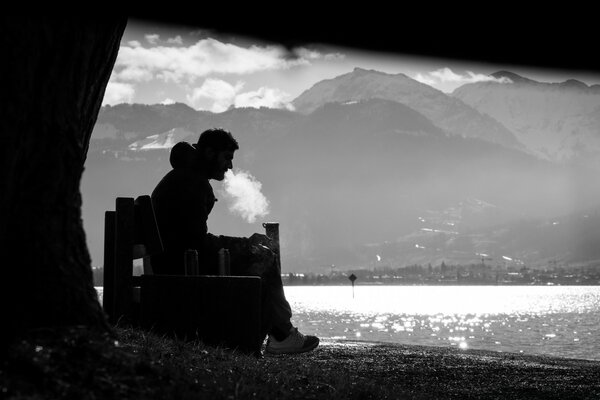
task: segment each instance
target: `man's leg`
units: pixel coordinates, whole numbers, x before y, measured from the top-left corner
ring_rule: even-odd
[[[283,285],[281,278],[280,268],[277,262],[275,254],[269,250],[265,250],[258,252],[249,252],[244,253],[243,249],[238,248],[239,251],[231,257],[232,262],[231,267],[232,273],[237,275],[254,276],[260,276],[262,285],[261,333],[265,335],[270,334],[279,340],[285,339],[292,328],[291,318],[292,314],[291,308],[285,297]]]
[[[267,347],[267,352],[279,354],[305,352],[316,348],[320,340],[316,337],[303,335],[292,325],[291,320],[292,313],[291,308],[285,296],[279,263],[275,254],[267,248],[244,251],[241,246],[230,246],[231,262],[231,271],[235,275],[260,276],[262,281],[261,332],[261,336],[269,335]]]
[[[292,313],[291,308],[285,296],[280,270],[278,264],[275,260],[265,260],[266,265],[264,273],[261,276],[265,295],[264,300],[266,304],[264,308],[266,315],[265,328],[267,333],[271,334],[275,339],[280,341],[285,339],[293,327],[291,320]]]
[[[281,275],[280,265],[275,254],[268,250],[266,255],[262,254],[258,261],[251,264],[250,270],[260,270],[259,276],[261,276],[265,290],[265,295],[264,299],[267,304],[264,308],[266,318],[264,327],[269,335],[266,348],[266,352],[276,354],[299,353],[312,350],[318,346],[319,340],[317,337],[304,335],[294,328],[291,322],[291,318],[292,314],[290,305],[285,297]]]

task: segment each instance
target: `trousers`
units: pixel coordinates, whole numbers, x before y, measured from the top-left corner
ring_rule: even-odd
[[[261,280],[262,301],[261,306],[261,338],[269,334],[279,341],[285,339],[293,326],[291,322],[292,310],[285,296],[281,274],[281,269],[278,255],[269,249],[265,248],[252,248],[231,246],[230,250],[231,270],[232,275],[249,276],[259,276]]]

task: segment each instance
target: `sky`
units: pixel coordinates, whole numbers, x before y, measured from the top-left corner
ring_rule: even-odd
[[[266,43],[255,39],[202,29],[198,27],[165,25],[130,19],[121,41],[118,56],[104,98],[103,105],[125,103],[157,104],[184,103],[195,109],[222,112],[231,107],[265,107],[294,109],[290,102],[317,82],[351,72],[356,67],[394,74],[401,73],[449,94],[463,84],[494,79],[489,75],[500,70],[508,70],[528,78],[544,82],[560,82],[570,79],[577,79],[589,85],[600,84],[600,76],[580,76],[570,72],[536,69],[528,67],[505,65],[493,65],[475,62],[420,57],[412,55],[390,54],[319,44],[310,44],[289,50],[275,43]]]

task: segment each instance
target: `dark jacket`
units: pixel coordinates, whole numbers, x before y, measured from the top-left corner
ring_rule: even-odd
[[[213,190],[204,171],[194,168],[190,160],[194,150],[192,146],[184,142],[180,142],[172,148],[170,160],[173,169],[165,175],[155,188],[151,195],[159,229],[165,250],[163,254],[152,256],[151,263],[155,274],[184,274],[184,254],[187,249],[196,249],[198,253],[200,270],[202,274],[216,274],[218,267],[218,252],[220,248],[243,247],[248,247],[248,239],[217,236],[208,233],[207,222],[208,217],[216,201]]]

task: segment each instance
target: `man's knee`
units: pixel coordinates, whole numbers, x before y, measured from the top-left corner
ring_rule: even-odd
[[[271,260],[259,260],[251,263],[247,272],[251,275],[258,276],[262,277],[270,275],[277,271],[277,266],[275,262]]]

